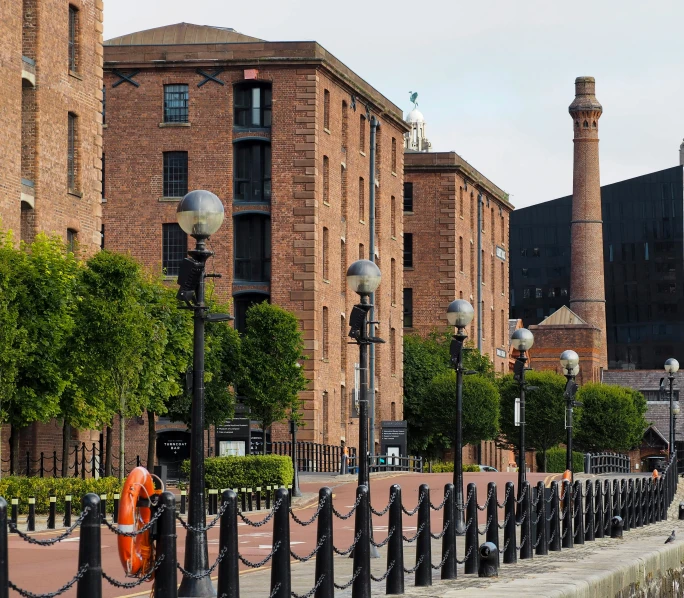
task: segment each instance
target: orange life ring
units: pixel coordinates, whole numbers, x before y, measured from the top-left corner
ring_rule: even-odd
[[[659,477],[659,473],[657,469],[654,469],[652,475],[653,479],[657,479]]]
[[[572,482],[572,473],[570,470],[566,470],[563,475],[562,478],[563,481],[568,480],[566,481]]]
[[[150,522],[151,514],[150,507],[138,507],[138,498],[151,498],[155,492],[152,476],[144,467],[135,467],[126,479],[120,497],[118,516],[118,529],[125,532],[134,532]],[[152,541],[149,530],[134,537],[122,536],[117,536],[119,556],[125,572],[127,576],[135,577],[147,574],[152,566],[154,558]]]

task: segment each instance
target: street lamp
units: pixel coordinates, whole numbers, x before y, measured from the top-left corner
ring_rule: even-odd
[[[577,385],[575,381],[575,377],[579,372],[579,356],[575,351],[567,350],[560,355],[560,362],[563,375],[567,378],[567,382],[564,395],[566,400],[566,429],[567,433],[566,450],[566,470],[570,471],[571,479],[573,475],[572,458],[573,424],[573,407],[578,405],[574,400],[577,390]]]
[[[525,379],[525,373],[529,368],[526,367],[527,358],[526,353],[533,345],[534,341],[534,336],[530,331],[524,328],[520,328],[515,331],[511,338],[512,347],[520,353],[514,365],[514,378],[518,382],[520,391],[519,404],[519,422],[516,423],[520,426],[519,439],[518,478],[518,499],[522,494],[522,488],[526,478],[525,445],[525,393],[527,386]]]
[[[668,375],[669,387],[669,397],[670,411],[669,422],[670,426],[669,437],[669,448],[670,446],[669,456],[672,456],[674,449],[674,433],[673,392],[674,381],[676,372],[679,370],[679,363],[675,358],[670,358],[665,361],[664,367],[665,371]]]
[[[209,576],[199,577],[209,569],[205,511],[204,416],[204,331],[206,322],[226,321],[233,318],[226,314],[209,314],[204,302],[205,278],[219,276],[205,274],[205,263],[214,253],[206,248],[206,240],[220,228],[224,217],[224,208],[219,198],[209,191],[197,190],[189,193],[181,200],[177,208],[177,220],[182,230],[196,239],[196,246],[182,262],[178,278],[179,289],[177,298],[186,304],[181,308],[192,309],[194,322],[193,345],[190,475],[188,525],[184,564],[185,568],[192,576],[183,576],[178,595],[182,597],[211,597],[216,596]]]
[[[470,303],[462,299],[456,299],[449,304],[447,311],[447,319],[450,326],[458,328],[453,337],[450,348],[451,361],[456,371],[456,422],[454,454],[454,470],[453,481],[456,493],[455,502],[457,507],[456,518],[456,533],[460,534],[464,532],[462,450],[462,444],[463,378],[464,371],[462,362],[463,348],[467,335],[465,330],[474,318],[474,309]]]

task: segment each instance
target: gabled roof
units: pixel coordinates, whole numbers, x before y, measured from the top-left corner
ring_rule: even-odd
[[[178,23],[132,33],[111,39],[104,42],[104,46],[151,45],[192,44],[262,42],[263,40],[242,34],[231,28],[198,25],[187,23]]]
[[[612,384],[635,389],[641,391],[657,391],[660,387],[660,380],[668,375],[662,370],[607,370],[603,372],[603,382],[607,384]],[[678,390],[684,388],[684,371],[679,370],[675,375],[675,384],[674,388]],[[668,385],[667,380],[665,380],[666,387]],[[684,417],[680,419],[684,420]]]
[[[658,429],[655,425],[650,425],[646,430],[644,434],[644,442],[647,446],[654,447],[661,445],[666,447],[669,446],[669,442]]]
[[[567,307],[565,305],[561,307],[538,324],[538,326],[553,325],[587,325],[587,322]]]

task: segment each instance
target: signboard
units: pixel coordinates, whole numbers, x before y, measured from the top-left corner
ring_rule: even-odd
[[[497,357],[504,358],[508,357],[507,356],[507,354],[505,350],[498,348],[497,347],[496,352]]]
[[[408,457],[408,445],[407,421],[381,421],[381,453],[385,455],[391,455],[404,457]],[[396,465],[399,465],[398,460]]]
[[[239,418],[227,420],[222,424],[215,427],[216,454],[219,456],[243,456],[248,453],[248,447],[250,447],[251,435],[251,423],[249,419]]]
[[[514,422],[515,426],[520,426],[520,398],[515,398],[514,417]]]
[[[504,261],[506,261],[506,250],[501,247],[497,246],[496,249],[496,256],[500,259]]]
[[[232,439],[230,438],[243,439],[249,436],[250,432],[250,419],[231,419],[216,427],[216,436],[220,436],[224,439]]]

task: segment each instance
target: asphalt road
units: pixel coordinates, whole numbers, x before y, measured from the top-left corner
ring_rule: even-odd
[[[79,536],[77,532],[73,536],[54,546],[46,547],[30,545],[14,534],[9,537],[9,579],[18,586],[33,593],[53,592],[68,582],[77,571]],[[396,473],[371,478],[371,499],[375,509],[382,510],[388,501],[390,488],[394,483],[402,486],[402,502],[409,511],[417,505],[419,484],[429,483],[433,505],[442,502],[444,485],[452,481],[452,474],[416,474]],[[343,482],[328,478],[302,483],[302,492],[312,494],[312,503],[297,510],[297,516],[303,520],[310,518],[316,510],[318,489],[323,485],[331,486],[335,508],[341,513],[349,511],[355,503],[355,482],[347,480]],[[241,555],[252,562],[260,561],[270,553],[272,546],[272,526],[270,522],[262,527],[254,528],[239,521],[239,550]],[[482,505],[485,501],[487,484],[492,481],[497,483],[498,502],[503,501],[506,481],[517,482],[517,473],[464,473],[464,483],[476,482],[478,487],[478,502]],[[102,527],[102,569],[109,575],[121,581],[126,581],[118,556],[116,539],[113,533]],[[297,554],[306,555],[314,549],[316,544],[316,526],[301,527],[291,520],[291,547]],[[344,521],[335,520],[334,545],[343,549],[351,545],[354,537],[354,517]],[[116,589],[103,580],[103,598],[118,598],[150,595],[152,583],[145,583],[138,592]],[[219,548],[219,530],[217,525],[208,534],[210,564],[215,561]],[[372,518],[378,539],[387,535],[388,515]],[[178,560],[183,565],[185,536],[185,531],[178,523]],[[413,535],[416,530],[415,517],[404,518],[404,533]],[[432,512],[432,529],[440,529],[442,512]],[[531,485],[550,476],[544,474],[527,474]],[[55,532],[40,532],[34,535],[41,538],[47,538],[59,534]],[[264,512],[250,516],[251,520],[258,521],[264,517]],[[479,512],[480,523],[486,523],[486,512]],[[76,597],[75,587],[62,595]],[[241,571],[249,575],[249,570],[241,563]]]

